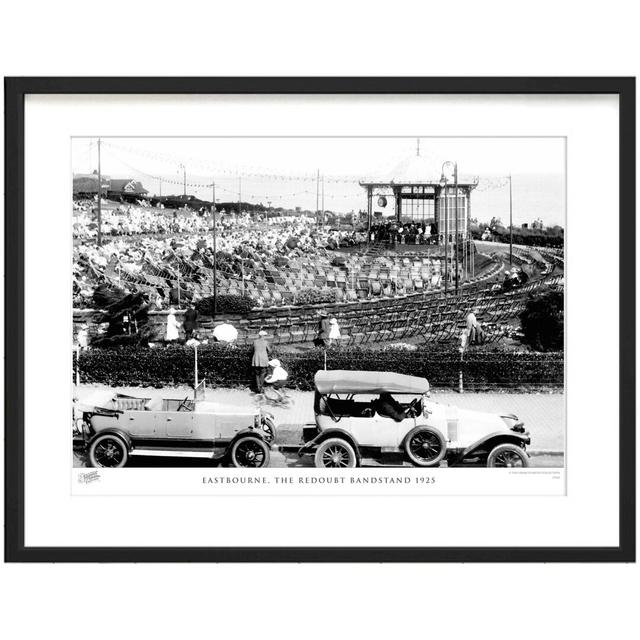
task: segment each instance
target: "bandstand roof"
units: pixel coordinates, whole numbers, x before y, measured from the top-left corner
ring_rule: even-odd
[[[439,186],[442,173],[442,163],[421,155],[413,155],[401,161],[389,172],[377,176],[365,178],[359,182],[363,186],[390,186],[394,185],[403,186],[412,185]],[[458,174],[458,185],[473,186],[477,183],[477,178]]]

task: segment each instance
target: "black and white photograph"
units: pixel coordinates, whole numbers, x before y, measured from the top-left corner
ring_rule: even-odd
[[[431,470],[475,469],[477,474],[502,473],[496,481],[505,485],[525,468],[565,469],[565,327],[566,138],[561,136],[441,137],[415,136],[150,137],[76,136],[71,141],[72,200],[69,204],[73,250],[73,349],[70,355],[73,465],[80,483],[88,484],[108,468],[200,468],[242,478],[245,468],[322,469],[328,474],[344,468],[389,468],[414,481],[431,482]],[[478,474],[462,481],[468,490]]]
[[[230,78],[206,80],[16,80],[8,121],[11,183],[25,186],[6,193],[12,241],[7,244],[9,300],[8,417],[19,429],[8,433],[10,540],[17,557],[221,561],[443,561],[619,559],[627,557],[633,504],[629,492],[633,450],[630,343],[631,298],[625,294],[634,256],[629,179],[634,163],[621,125],[630,130],[624,80],[435,80]],[[607,185],[595,198],[594,184]]]

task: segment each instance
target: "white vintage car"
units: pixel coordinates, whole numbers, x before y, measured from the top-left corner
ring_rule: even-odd
[[[368,454],[402,452],[413,465],[424,467],[438,466],[445,458],[449,466],[479,461],[490,467],[527,467],[529,458],[525,448],[530,442],[529,434],[515,415],[509,414],[502,415],[462,409],[430,400],[429,383],[423,378],[387,372],[333,370],[317,372],[315,376],[315,430],[305,430],[305,444],[298,451],[299,455],[314,455],[316,467],[357,467]]]
[[[84,408],[82,422],[82,437],[86,445],[90,464],[95,467],[123,467],[131,456],[159,456],[204,458],[213,461],[228,461],[235,467],[267,467],[269,462],[271,443],[275,440],[276,431],[272,415],[259,409],[224,405],[203,400],[205,390],[201,389],[192,398],[152,400],[115,393],[98,400],[97,404]]]

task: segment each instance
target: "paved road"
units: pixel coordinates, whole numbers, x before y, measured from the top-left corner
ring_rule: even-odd
[[[431,398],[435,401],[481,411],[515,413],[525,424],[531,435],[531,465],[545,467],[564,467],[565,398],[563,394],[555,393],[512,394],[508,393],[459,393],[434,391]],[[287,439],[291,439],[301,426],[314,421],[313,392],[289,391],[291,403],[288,407],[274,406],[269,403],[261,405],[273,414],[280,432],[288,432]],[[207,389],[206,399],[218,402],[245,406],[249,403],[258,405],[256,397],[247,390],[223,389]],[[177,387],[166,389],[125,387],[117,389],[122,393],[147,397],[185,397],[192,394],[191,388]],[[138,458],[131,460],[131,465],[142,466],[203,466],[203,460],[153,458],[149,459]],[[274,451],[271,456],[271,467],[312,466],[312,457],[300,459],[294,454]],[[101,385],[81,385],[76,392],[79,402],[90,401],[92,395],[108,389]],[[74,457],[74,466],[85,466],[84,456],[78,451]]]

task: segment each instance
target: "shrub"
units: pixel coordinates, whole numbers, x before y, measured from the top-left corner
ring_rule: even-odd
[[[225,294],[217,295],[217,313],[224,313],[245,315],[250,312],[254,305],[253,301],[250,297],[246,296]],[[196,303],[196,309],[202,315],[209,316],[213,315],[214,308],[213,297],[207,297],[200,300]]]
[[[327,368],[332,369],[390,371],[424,377],[436,388],[457,388],[459,371],[463,370],[465,389],[500,388],[504,389],[558,386],[563,384],[564,361],[562,352],[540,353],[521,351],[501,351],[486,347],[473,347],[467,351],[462,363],[458,351],[450,347],[420,347],[414,351],[396,350],[378,350],[362,347],[327,349]],[[139,385],[156,386],[176,384],[189,385],[193,383],[194,356],[192,347],[176,346],[149,348],[130,346],[115,346],[110,349],[90,349],[79,356],[82,381],[119,386]],[[198,351],[199,376],[206,378],[208,385],[229,387],[248,386],[252,377],[251,362],[252,346],[212,345],[201,345]],[[279,357],[289,374],[289,387],[312,391],[314,374],[324,366],[324,350],[317,348],[298,353],[280,353]]]
[[[296,304],[301,305],[307,305],[331,303],[336,302],[337,298],[337,293],[335,288],[328,289],[314,288],[306,288],[299,291],[296,297]]]
[[[541,294],[529,296],[524,311],[520,314],[520,318],[523,335],[523,341],[537,351],[562,350],[564,343],[564,296],[562,292],[556,291],[548,291]]]

